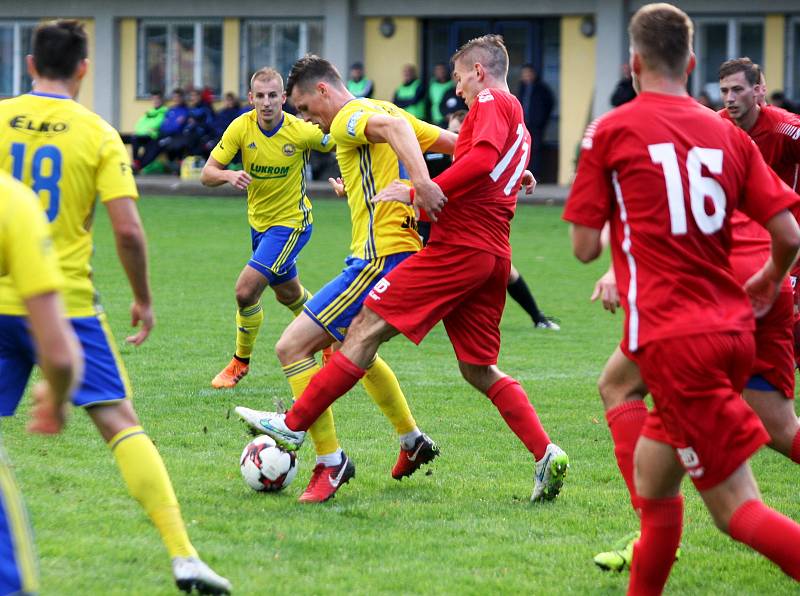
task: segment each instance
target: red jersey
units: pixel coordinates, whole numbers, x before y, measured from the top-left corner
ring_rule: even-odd
[[[462,125],[455,148],[454,163],[463,158],[477,143],[489,143],[500,152],[498,161],[489,175],[475,178],[449,195],[447,204],[432,227],[430,243],[443,243],[477,248],[502,257],[510,258],[510,224],[515,212],[517,196],[530,153],[531,137],[524,124],[522,107],[516,97],[509,93],[495,88],[486,88],[478,94]]]
[[[652,340],[706,333],[754,329],[753,311],[742,289],[733,276],[729,260],[731,241],[731,215],[736,207],[761,224],[792,204],[794,196],[769,168],[748,136],[687,96],[674,96],[646,92],[591,124],[584,137],[578,170],[563,217],[573,223],[599,229],[610,219],[612,259],[623,306],[626,312],[624,345],[632,352]]]
[[[800,191],[800,117],[783,109],[767,105],[760,108],[759,115],[755,123],[748,133],[758,147],[765,161],[789,187],[796,192]],[[719,110],[719,114],[726,119],[732,121],[726,109]]]

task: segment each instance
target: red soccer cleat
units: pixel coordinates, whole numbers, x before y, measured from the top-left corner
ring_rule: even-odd
[[[324,502],[332,498],[341,486],[345,484],[351,479],[355,477],[355,466],[343,451],[340,465],[326,467],[324,464],[320,463],[315,466],[309,484],[303,493],[299,498],[299,502],[312,503],[319,503]]]
[[[410,476],[423,465],[431,461],[440,454],[440,450],[433,440],[425,434],[423,434],[417,438],[413,447],[409,450],[401,449],[397,462],[392,470],[392,477],[397,480]]]

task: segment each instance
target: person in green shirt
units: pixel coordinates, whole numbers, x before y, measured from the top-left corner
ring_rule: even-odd
[[[416,66],[407,63],[403,68],[402,72],[403,82],[396,90],[393,99],[393,103],[415,117],[422,120],[426,120],[426,89],[424,84],[418,79]]]
[[[374,90],[374,85],[373,81],[366,78],[365,76],[363,63],[359,62],[354,62],[350,69],[350,77],[347,81],[346,86],[348,90],[357,98],[371,98]]]
[[[131,139],[133,163],[134,171],[141,169],[141,157],[151,143],[157,143],[161,124],[164,119],[168,109],[163,100],[163,93],[159,90],[153,90],[151,93],[151,99],[153,107],[145,112],[136,123],[134,129],[134,134]]]
[[[445,95],[455,86],[450,74],[448,66],[444,63],[438,63],[434,66],[433,75],[428,87],[428,99],[430,106],[431,123],[443,128],[447,128],[447,122],[441,110],[441,103]]]

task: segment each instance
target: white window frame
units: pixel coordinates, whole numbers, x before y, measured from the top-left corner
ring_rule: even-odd
[[[787,46],[787,57],[785,67],[785,82],[783,90],[792,101],[796,101],[800,100],[800,80],[795,80],[800,78],[800,55],[796,55],[794,49],[797,41],[795,32],[800,26],[800,15],[788,17],[787,22],[786,40]],[[795,93],[795,87],[797,87],[797,93]]]
[[[35,27],[39,22],[35,20],[25,20],[9,21],[0,21],[0,27],[7,27],[13,29],[12,70],[12,94],[9,96],[0,95],[2,97],[11,97],[19,95],[23,92],[22,88],[23,68],[23,52],[21,34],[22,27]]]
[[[308,26],[313,23],[323,25],[323,36],[324,34],[324,24],[323,19],[311,19],[243,19],[241,23],[241,38],[240,69],[241,74],[240,89],[240,95],[245,98],[249,89],[250,78],[253,74],[250,70],[249,42],[250,26],[271,26],[273,33],[271,37],[270,52],[272,56],[276,56],[276,36],[274,30],[278,27],[299,25],[298,50],[297,60],[309,52],[308,37]],[[284,77],[289,73],[279,73]],[[275,66],[270,64],[261,66]]]
[[[702,56],[704,51],[703,42],[703,36],[699,34],[702,26],[708,24],[727,24],[727,45],[726,54],[731,58],[740,57],[739,37],[741,25],[746,24],[760,24],[766,36],[765,19],[761,17],[722,17],[708,16],[706,17],[692,17],[695,24],[695,51],[697,56]],[[704,89],[702,85],[706,73],[702,71],[702,62],[698,60],[696,76],[692,76],[692,94],[697,97]]]
[[[169,42],[174,32],[174,27],[192,25],[194,34],[195,54],[193,66],[193,86],[197,89],[203,89],[203,56],[204,52],[203,35],[203,27],[207,25],[218,26],[224,35],[223,20],[209,19],[141,19],[137,24],[137,99],[149,98],[151,89],[144,89],[146,76],[145,45],[145,27],[150,26],[165,26],[167,30],[167,51],[165,71],[165,77],[163,93],[168,96],[175,85],[173,81],[173,60],[170,54],[172,50]],[[222,75],[220,74],[219,88],[222,93]]]

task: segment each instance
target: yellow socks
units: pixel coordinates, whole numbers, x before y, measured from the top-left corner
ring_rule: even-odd
[[[236,341],[236,356],[245,359],[250,359],[255,341],[264,318],[261,302],[260,301],[254,305],[238,309],[236,316],[236,324],[237,328]]]
[[[332,410],[329,406],[308,430],[318,456],[334,453],[340,448],[336,432]],[[283,367],[284,372],[290,385],[294,399],[298,398],[309,384],[311,379],[320,369],[315,359],[310,357]]]
[[[403,435],[416,429],[416,424],[394,372],[380,356],[376,355],[372,363],[367,366],[366,373],[362,380],[364,387],[374,402],[393,425],[398,435]]]
[[[141,426],[134,426],[121,431],[110,440],[108,444],[117,462],[118,467],[131,495],[139,502],[158,530],[170,557],[196,557],[197,553],[189,539],[167,471],[157,450]]]
[[[304,305],[313,295],[308,290],[303,287],[301,297],[293,303],[285,305],[293,314],[296,318],[303,310]]]

